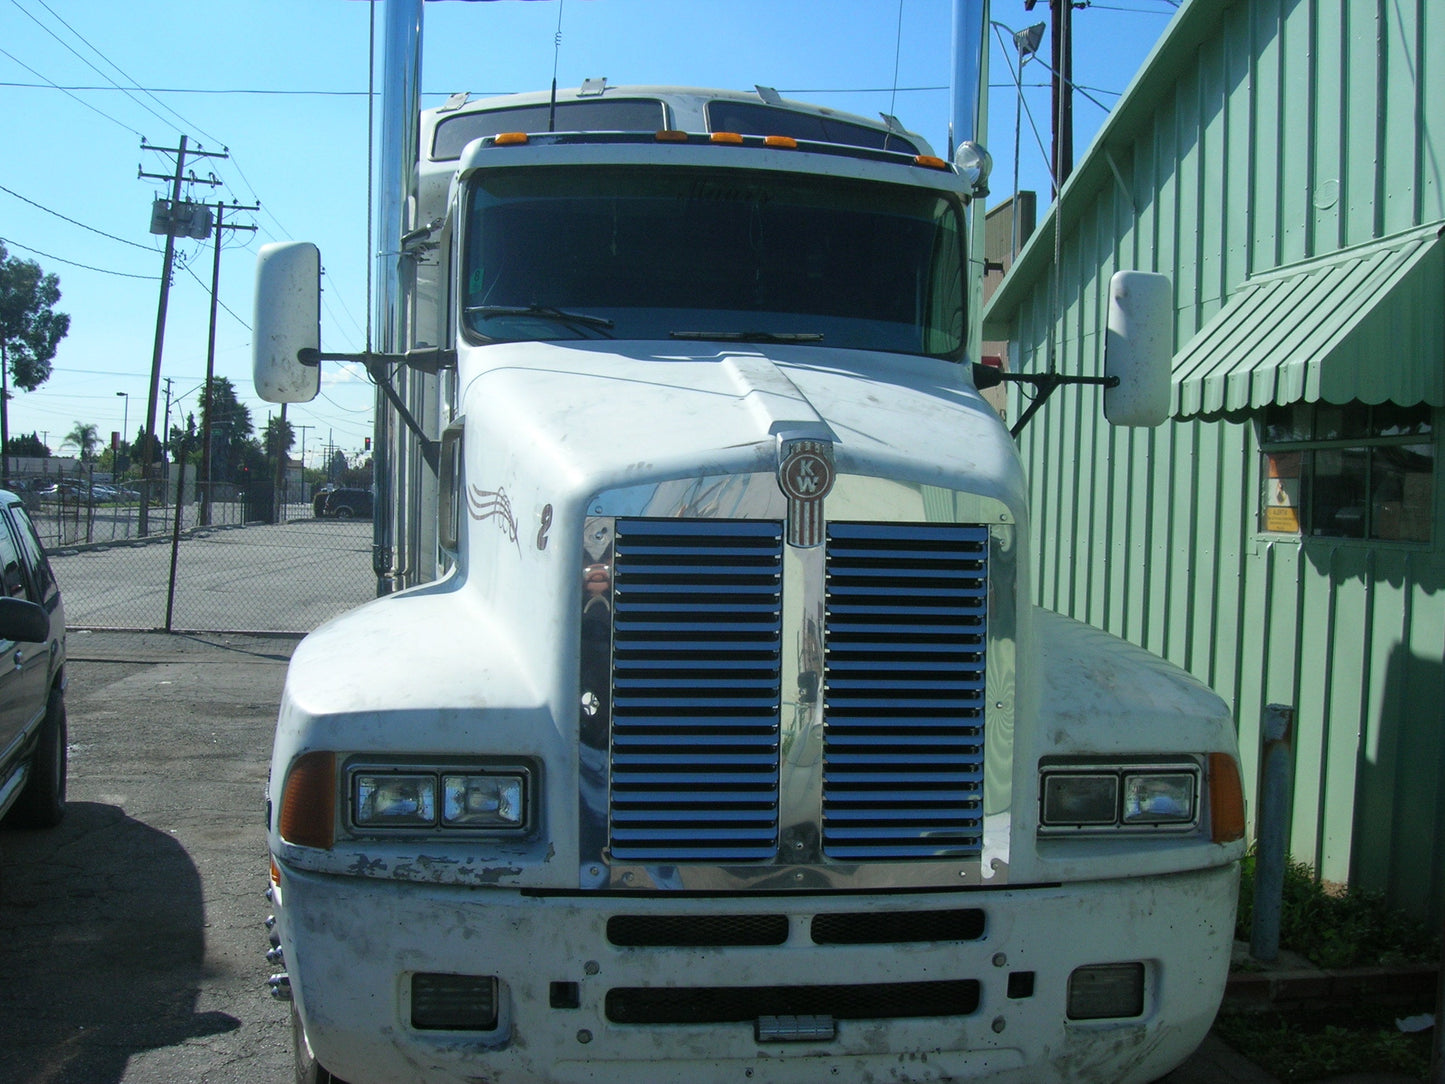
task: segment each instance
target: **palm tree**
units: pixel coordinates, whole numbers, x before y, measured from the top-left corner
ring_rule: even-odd
[[[62,442],[62,447],[73,446],[79,450],[80,458],[83,462],[93,460],[99,439],[96,425],[77,421],[73,429],[66,436]]]

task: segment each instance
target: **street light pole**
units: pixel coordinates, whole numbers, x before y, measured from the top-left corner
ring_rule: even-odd
[[[123,428],[121,434],[121,446],[128,446],[128,440],[127,436],[128,426],[128,411],[129,393],[122,391],[116,391],[116,396],[124,398],[123,421]],[[119,447],[113,450],[113,459],[120,454]],[[115,472],[115,464],[113,461],[113,475]],[[127,455],[127,468],[129,465],[129,459]]]

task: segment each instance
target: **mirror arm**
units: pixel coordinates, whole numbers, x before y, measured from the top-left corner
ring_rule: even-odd
[[[411,413],[392,385],[390,375],[387,369],[389,355],[371,354],[366,363],[372,378],[418,441],[421,453],[434,476],[439,476],[439,442],[428,437],[421,425]]]
[[[324,361],[339,361],[363,364],[374,382],[418,441],[422,456],[434,475],[439,473],[439,442],[430,438],[393,388],[388,365],[407,365],[425,372],[435,373],[444,367],[455,367],[457,354],[454,350],[432,349],[415,350],[404,354],[366,353],[326,353],[313,348],[302,348],[297,353],[297,359],[302,365],[315,366]]]
[[[1037,393],[1023,414],[1011,429],[1009,434],[1016,438],[1022,430],[1058,387],[1069,385],[1082,386],[1117,387],[1121,380],[1116,376],[1088,376],[1053,373],[1010,373],[975,363],[973,369],[975,386],[981,390],[997,386],[1004,383],[1024,383],[1032,385]]]

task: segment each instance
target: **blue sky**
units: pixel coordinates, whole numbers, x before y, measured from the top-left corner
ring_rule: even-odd
[[[148,233],[151,200],[170,186],[137,173],[171,174],[175,156],[140,147],[176,148],[180,137],[230,157],[188,159],[188,169],[223,182],[190,187],[196,201],[261,204],[261,211],[225,216],[259,229],[227,234],[222,250],[215,372],[232,380],[259,429],[274,408],[255,398],[249,376],[255,250],[268,240],[303,239],[319,243],[326,272],[321,336],[325,350],[357,350],[365,343],[367,64],[371,4],[358,0],[126,0],[0,0],[0,235],[10,252],[57,274],[72,329],[59,348],[50,382],[10,402],[10,434],[40,432],[54,452],[77,422],[94,423],[105,440],[125,422],[132,437],[145,420],[164,240]],[[563,0],[558,2],[427,4],[423,85],[427,107],[459,89],[474,94],[545,89],[556,66],[560,86],[603,75],[612,83],[668,83],[748,89],[760,83],[795,97],[871,116],[888,111],[940,148],[946,144],[952,0]],[[1112,107],[1168,23],[1175,0],[1108,0],[1075,12],[1075,81],[1101,104]],[[213,243],[184,240],[170,296],[161,376],[171,380],[173,424],[195,409],[205,372]],[[313,466],[326,442],[356,454],[371,431],[374,392],[357,371],[330,364],[317,401],[287,408]],[[1019,186],[1049,197],[1042,145],[1049,142],[1048,39],[1026,68]],[[995,158],[995,200],[1013,190],[1014,47],[992,36],[989,149]],[[1022,0],[993,0],[992,18],[1014,29],[1048,19],[1047,0],[1028,13]],[[1075,98],[1076,159],[1107,115],[1086,97]],[[163,425],[164,389],[156,420]]]

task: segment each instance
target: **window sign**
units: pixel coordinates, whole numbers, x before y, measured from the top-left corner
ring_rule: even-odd
[[[1406,407],[1352,403],[1344,404],[1298,404],[1269,408],[1260,424],[1262,459],[1259,528],[1262,532],[1328,538],[1414,542],[1430,542],[1433,517],[1435,450],[1432,409],[1425,405]]]

